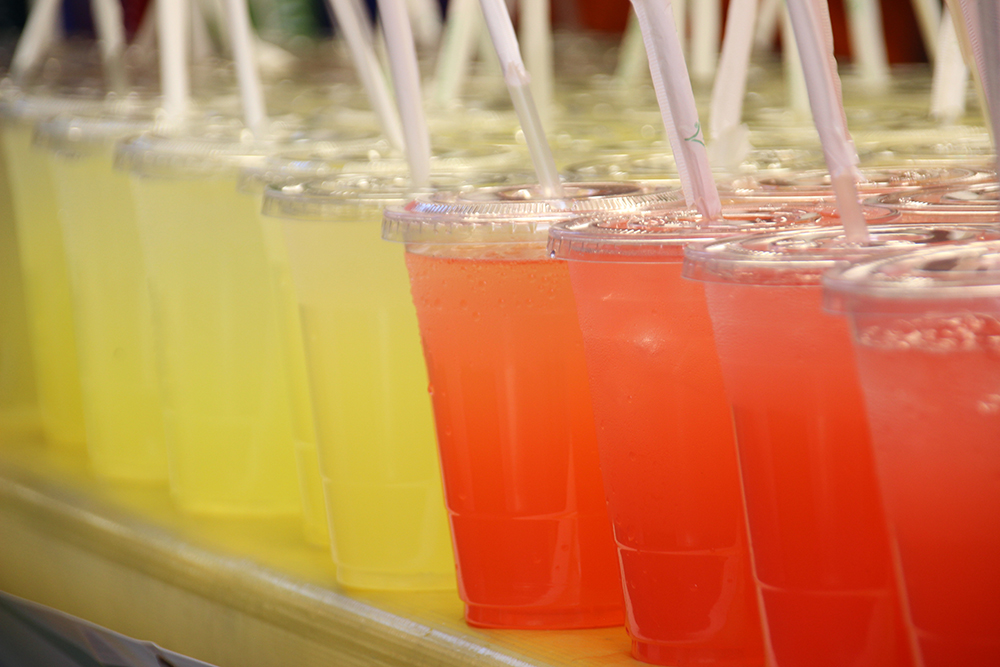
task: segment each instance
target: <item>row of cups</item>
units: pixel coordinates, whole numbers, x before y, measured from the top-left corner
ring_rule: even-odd
[[[215,119],[186,134],[136,133],[139,123],[77,114],[44,121],[15,98],[4,101],[3,143],[17,211],[17,239],[46,437],[53,445],[86,446],[91,466],[103,479],[168,480],[173,500],[186,513],[304,514],[310,541],[331,544],[339,582],[355,588],[435,589],[458,586],[470,624],[487,627],[571,628],[626,624],[638,659],[663,664],[764,665],[766,652],[779,665],[990,663],[996,659],[1000,588],[989,564],[996,551],[998,398],[998,214],[995,170],[953,167],[868,172],[870,244],[847,243],[817,175],[731,183],[722,221],[708,222],[682,207],[677,189],[631,182],[568,184],[561,200],[543,198],[501,148],[439,155],[433,192],[414,194],[393,160],[371,160],[370,137],[297,140],[293,129],[262,140]],[[847,261],[857,264],[828,278],[828,307],[853,314],[853,325],[822,310],[821,274]]]

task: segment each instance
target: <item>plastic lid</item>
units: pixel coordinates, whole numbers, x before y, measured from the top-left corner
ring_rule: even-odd
[[[1000,231],[973,225],[877,225],[869,227],[870,244],[849,243],[842,228],[831,227],[760,234],[710,243],[700,246],[687,248],[684,275],[689,278],[709,282],[728,282],[762,285],[802,285],[819,284],[822,273],[840,263],[864,261],[887,253],[896,254],[911,249],[945,243],[964,243],[980,240],[1000,240]]]
[[[345,210],[361,208],[381,210],[385,206],[402,205],[418,194],[429,195],[431,190],[422,193],[415,191],[407,174],[341,173],[326,179],[312,179],[272,183],[265,186],[262,211],[265,215],[287,219],[339,221],[345,219]],[[433,174],[431,188],[457,190],[488,186],[503,182],[509,175],[475,174]]]
[[[164,129],[153,109],[146,112],[138,112],[124,116],[105,114],[83,115],[60,115],[38,123],[35,127],[34,144],[67,155],[81,155],[109,145],[116,141],[132,136]]]
[[[909,168],[866,168],[860,170],[862,178],[857,184],[859,194],[866,197],[906,189],[912,189],[959,184],[973,184],[995,179],[995,173],[988,170],[953,166],[943,167],[918,167]],[[786,198],[792,197],[804,199],[833,198],[829,172],[822,170],[812,170],[792,174],[761,177],[746,176],[734,180],[722,192],[738,196],[749,197],[773,196],[777,194]]]
[[[566,170],[571,179],[606,180],[637,179],[641,180],[677,178],[677,166],[672,154],[668,148],[660,151],[622,152],[607,155],[569,166]],[[823,163],[822,153],[816,150],[801,148],[777,148],[768,150],[758,149],[751,151],[737,169],[740,173],[770,172],[785,169],[797,169],[814,168]],[[727,170],[717,169],[721,173]]]
[[[557,225],[550,230],[548,246],[553,257],[576,261],[625,262],[678,262],[682,260],[684,247],[691,243],[707,242],[732,235],[818,224],[821,217],[813,211],[764,204],[743,206],[723,206],[723,223],[708,226],[696,210],[679,208],[629,212],[615,215],[591,215]]]
[[[830,311],[915,313],[923,311],[942,313],[948,309],[944,301],[963,313],[981,309],[1000,315],[1000,241],[988,240],[958,245],[929,248],[835,269],[824,276],[825,295],[824,306]],[[1000,325],[992,335],[992,347],[1000,352]]]
[[[538,184],[524,184],[458,191],[444,191],[413,200],[405,206],[386,209],[382,233],[384,239],[409,243],[438,244],[546,243],[549,226],[569,219],[579,212],[612,212],[634,211],[644,207],[678,201],[680,194],[677,189],[660,188],[649,183],[584,183],[564,184],[564,198],[551,199],[544,196]]]
[[[994,181],[975,184],[882,194],[872,199],[871,201],[901,209],[918,209],[940,211],[950,211],[956,208],[965,208],[977,210],[1000,210],[1000,184]]]

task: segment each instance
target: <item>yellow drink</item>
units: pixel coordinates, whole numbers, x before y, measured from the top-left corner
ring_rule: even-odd
[[[0,152],[0,441],[29,434],[40,430],[40,426],[33,368],[22,284],[21,269],[14,218],[14,214],[5,161]]]
[[[324,207],[322,213],[295,218],[265,195],[265,213],[282,219],[298,302],[319,445],[320,462],[338,580],[347,587],[401,589],[452,588],[455,584],[454,566],[443,497],[425,365],[401,247],[380,241],[381,202]]]
[[[291,402],[293,434],[302,500],[305,537],[312,544],[325,547],[330,545],[329,526],[323,490],[311,397],[309,388],[301,326],[285,241],[278,220],[258,215],[268,257],[272,284],[279,309],[279,326],[285,358]],[[253,198],[254,207],[260,210],[260,188],[255,188],[253,192],[244,195]]]
[[[9,174],[14,207],[24,291],[35,370],[35,378],[44,434],[49,443],[82,448],[85,440],[82,400],[72,316],[70,290],[62,234],[56,207],[54,186],[45,153],[32,147],[32,124],[10,119],[3,124],[3,148]]]
[[[219,173],[179,173],[174,176],[131,175],[141,239],[147,263],[159,362],[172,496],[183,510],[206,513],[274,514],[301,512],[284,354],[267,260],[253,198],[238,194],[234,178],[219,169]]]
[[[144,265],[127,173],[112,170],[111,137],[102,144],[71,145],[57,134],[66,134],[66,127],[55,128],[51,141],[63,144],[49,154],[56,183],[72,291],[87,433],[87,448],[93,471],[104,477],[142,481],[166,481],[167,462],[154,351],[151,312]]]

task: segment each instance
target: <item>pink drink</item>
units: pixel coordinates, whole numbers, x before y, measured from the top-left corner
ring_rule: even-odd
[[[929,250],[860,265],[833,276],[827,283],[832,302],[852,316],[859,372],[867,403],[878,470],[916,639],[924,666],[1000,664],[1000,529],[1000,319],[1000,243],[994,241],[953,249]]]
[[[735,419],[757,580],[760,587],[773,654],[779,666],[911,665],[912,659],[893,570],[890,546],[868,433],[868,427],[846,322],[822,312],[820,274],[838,261],[879,255],[912,245],[979,237],[975,227],[962,230],[887,225],[871,227],[872,243],[862,247],[847,243],[839,229],[792,232],[722,241],[688,251],[686,274],[704,282],[727,393]]]

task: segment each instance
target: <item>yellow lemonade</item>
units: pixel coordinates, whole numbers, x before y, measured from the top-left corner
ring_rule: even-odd
[[[15,213],[17,239],[35,370],[35,378],[44,435],[50,443],[63,446],[82,447],[85,441],[82,399],[73,324],[70,289],[61,227],[58,218],[54,186],[45,154],[32,146],[32,127],[30,123],[8,119],[3,125],[3,144]]]
[[[417,589],[454,588],[454,565],[443,498],[428,385],[415,314],[409,292],[402,247],[380,241],[380,205],[345,206],[334,218],[282,219],[298,302],[315,418],[321,468],[338,579],[343,585],[362,588]],[[265,213],[282,217],[265,203]]]
[[[0,442],[32,434],[40,430],[40,422],[23,292],[20,259],[18,253],[14,214],[5,161],[0,151]]]
[[[104,146],[66,147],[49,155],[55,179],[72,291],[89,458],[94,471],[103,477],[142,481],[166,481],[167,461],[153,343],[152,318],[143,260],[127,174],[113,169],[110,140]]]
[[[171,494],[183,510],[202,513],[273,514],[301,512],[284,353],[262,235],[257,220],[254,199],[238,194],[234,178],[224,173],[151,177],[133,173],[131,179],[142,245],[147,264],[164,411]]]
[[[276,219],[258,215],[268,257],[272,283],[279,310],[279,331],[285,356],[292,412],[292,426],[302,499],[305,537],[310,543],[324,547],[330,544],[328,520],[323,492],[313,414],[298,306],[294,291],[287,251],[280,224]],[[260,188],[254,188],[254,192],[243,195],[252,198],[254,207],[260,210]]]

